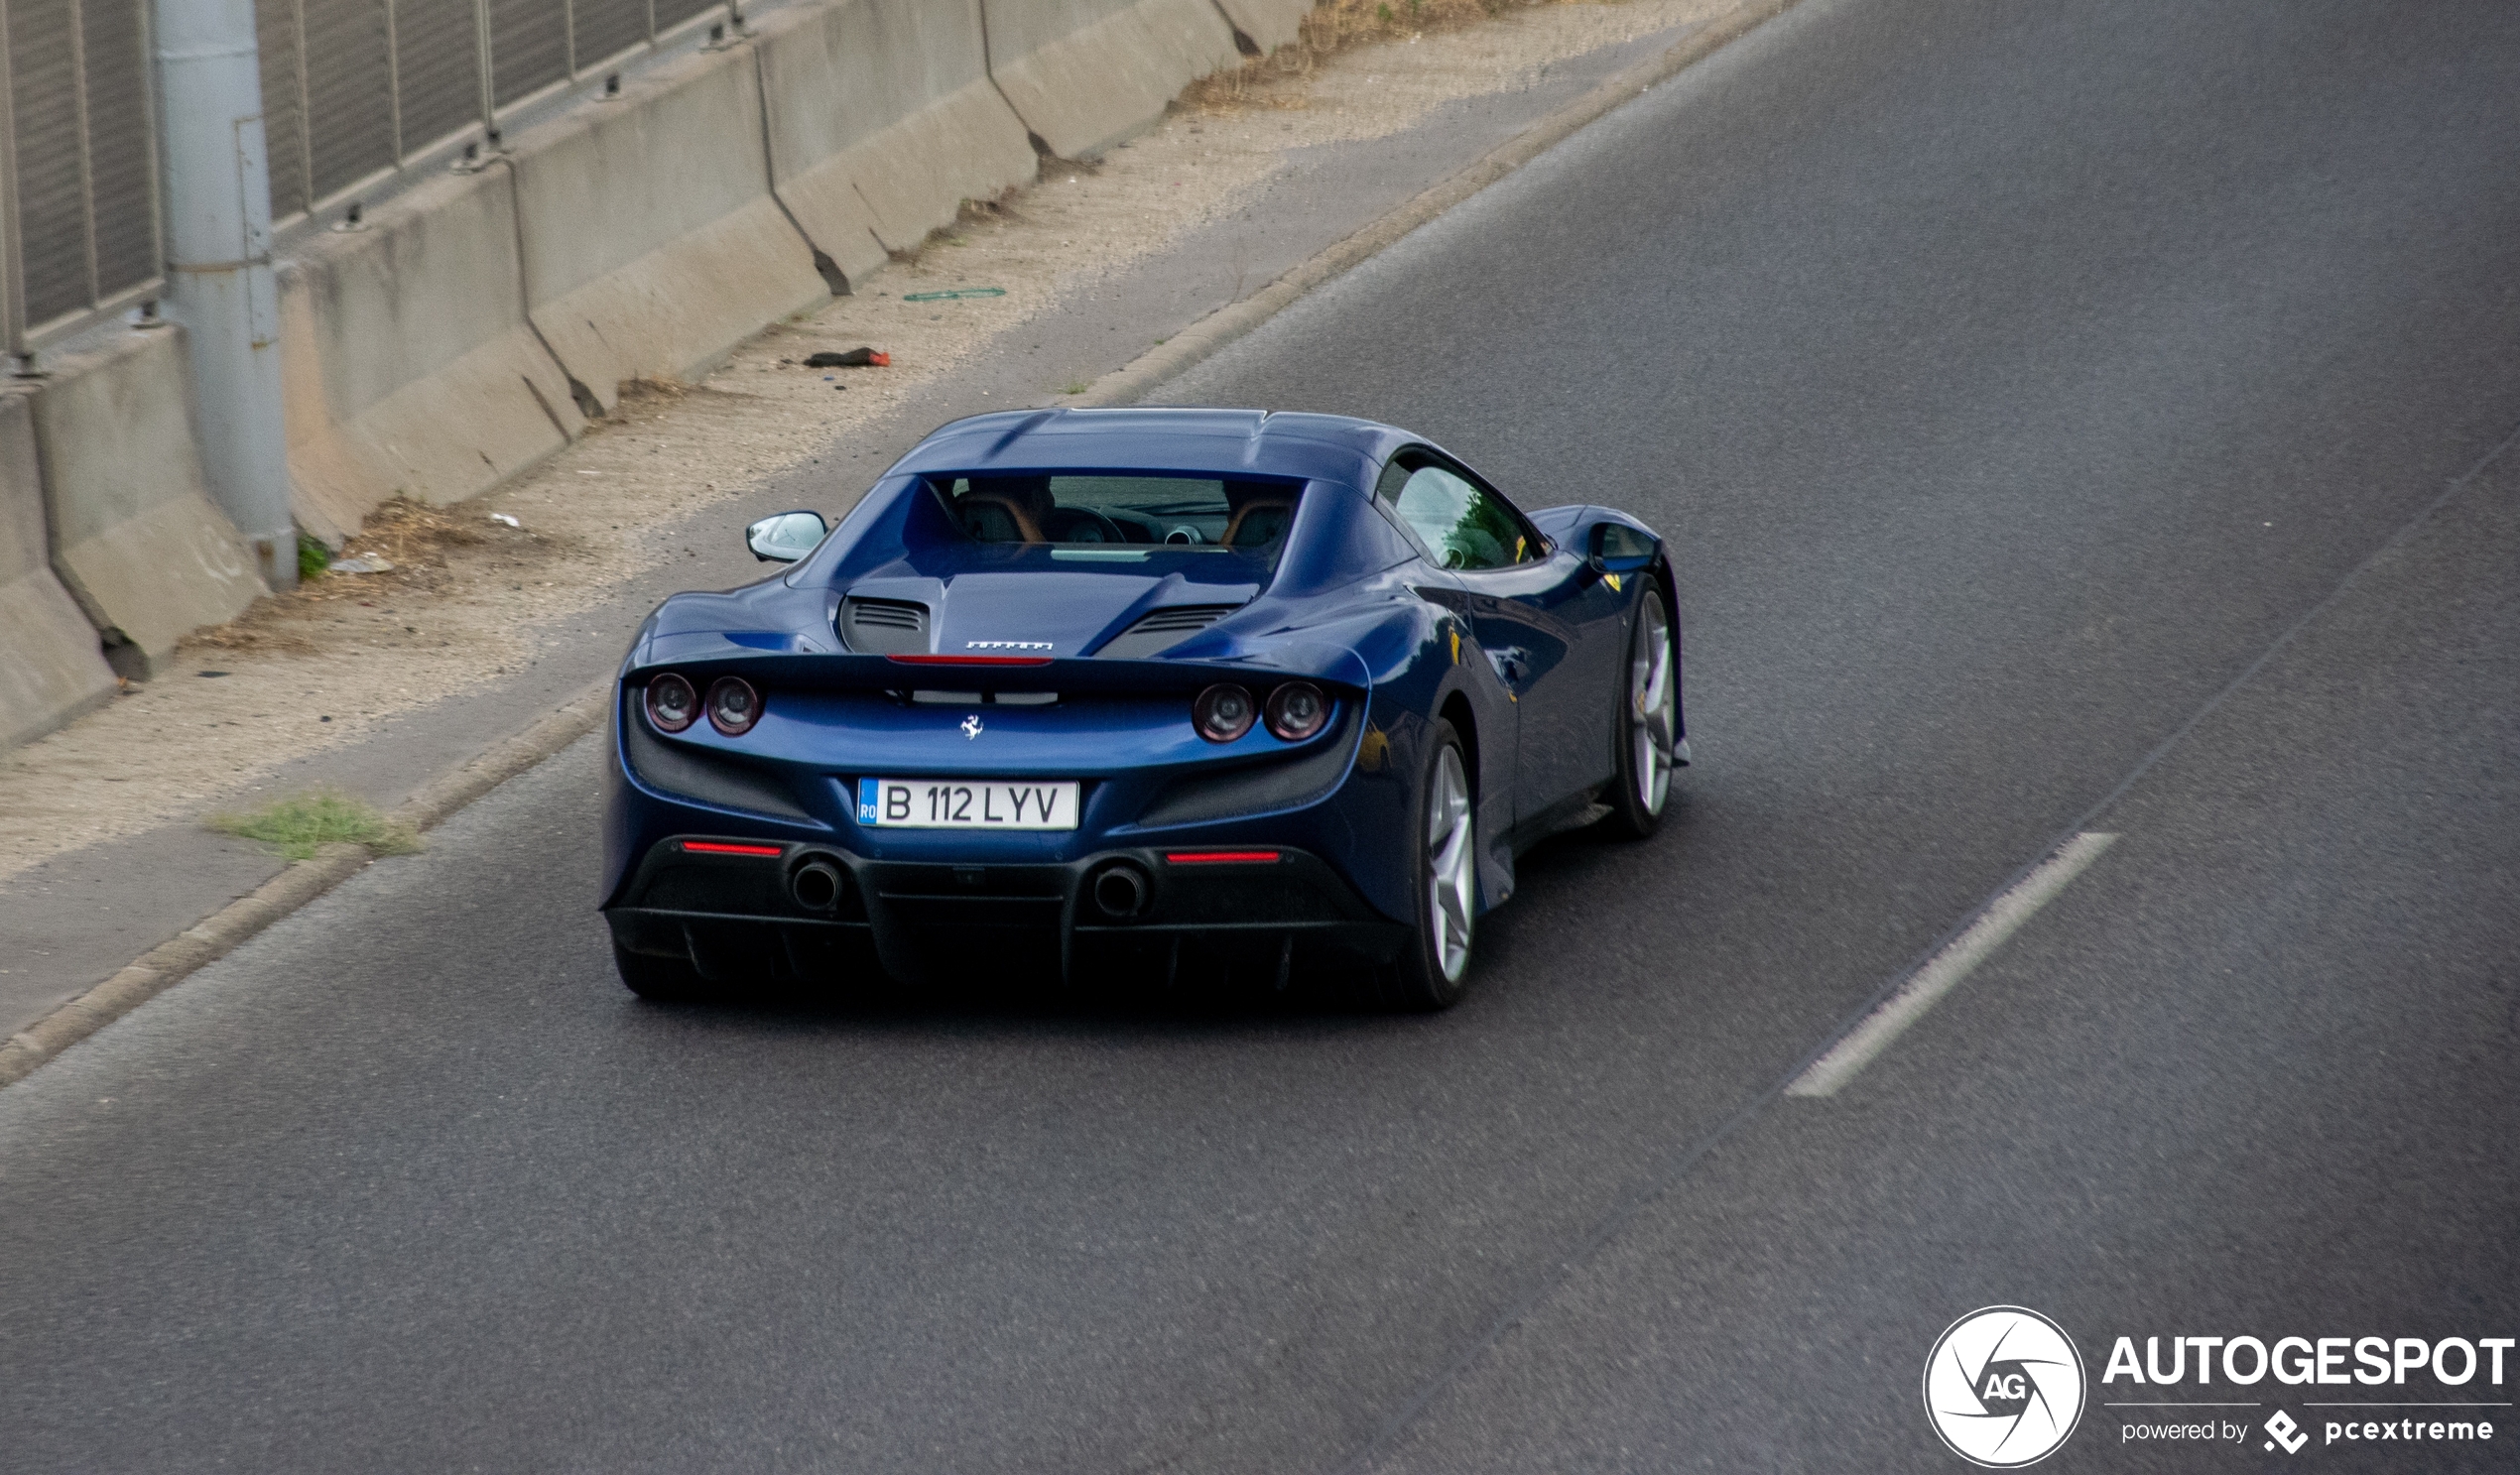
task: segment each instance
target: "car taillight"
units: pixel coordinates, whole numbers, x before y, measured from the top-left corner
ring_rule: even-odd
[[[1283,741],[1300,742],[1313,736],[1321,730],[1329,712],[1328,700],[1320,688],[1307,681],[1291,681],[1280,684],[1270,694],[1266,703],[1265,718],[1268,729]]]
[[[667,674],[651,678],[646,687],[645,704],[648,715],[653,724],[665,732],[678,733],[690,727],[698,714],[699,705],[698,696],[691,681],[679,675]]]
[[[1218,743],[1232,743],[1250,730],[1255,716],[1255,705],[1250,693],[1242,686],[1230,683],[1220,683],[1204,688],[1194,701],[1194,724],[1201,738]]]
[[[707,714],[711,725],[726,736],[740,736],[754,725],[762,709],[760,694],[749,682],[739,677],[725,676],[714,681],[708,691]]]

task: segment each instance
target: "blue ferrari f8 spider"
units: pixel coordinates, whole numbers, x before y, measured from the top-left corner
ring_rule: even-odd
[[[748,533],[756,555],[792,566],[751,586],[670,597],[643,624],[621,669],[613,716],[604,906],[622,979],[641,996],[684,999],[773,980],[837,982],[875,967],[912,981],[1029,958],[1048,974],[1134,965],[1173,976],[1270,978],[1319,967],[1362,981],[1385,1007],[1442,1009],[1462,995],[1478,917],[1513,893],[1516,855],[1547,835],[1591,823],[1637,837],[1656,828],[1676,766],[1686,764],[1675,579],[1662,540],[1634,517],[1591,505],[1523,512],[1457,458],[1389,425],[1313,414],[1122,408],[991,414],[946,425],[907,453],[831,531],[811,511],[766,518]]]

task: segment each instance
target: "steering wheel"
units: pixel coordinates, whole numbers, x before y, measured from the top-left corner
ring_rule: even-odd
[[[1052,526],[1047,530],[1054,541],[1070,542],[1121,544],[1127,541],[1119,526],[1100,512],[1089,507],[1060,508],[1050,521]],[[1076,537],[1079,522],[1093,529],[1099,537]]]

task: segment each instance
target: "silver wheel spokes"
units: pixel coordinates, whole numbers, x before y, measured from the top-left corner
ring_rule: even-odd
[[[1633,767],[1636,777],[1638,800],[1648,814],[1659,814],[1668,798],[1672,769],[1674,699],[1669,626],[1658,601],[1649,594],[1643,605],[1631,674]]]
[[[1432,859],[1430,883],[1430,916],[1438,963],[1447,982],[1458,981],[1467,965],[1471,941],[1474,877],[1474,828],[1464,773],[1457,748],[1447,748],[1439,761],[1427,803],[1427,850]]]

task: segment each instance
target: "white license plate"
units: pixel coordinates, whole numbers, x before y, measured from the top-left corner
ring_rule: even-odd
[[[1078,825],[1079,786],[1077,782],[1031,782],[868,779],[858,781],[858,822],[881,827],[1030,830],[1072,830]]]

